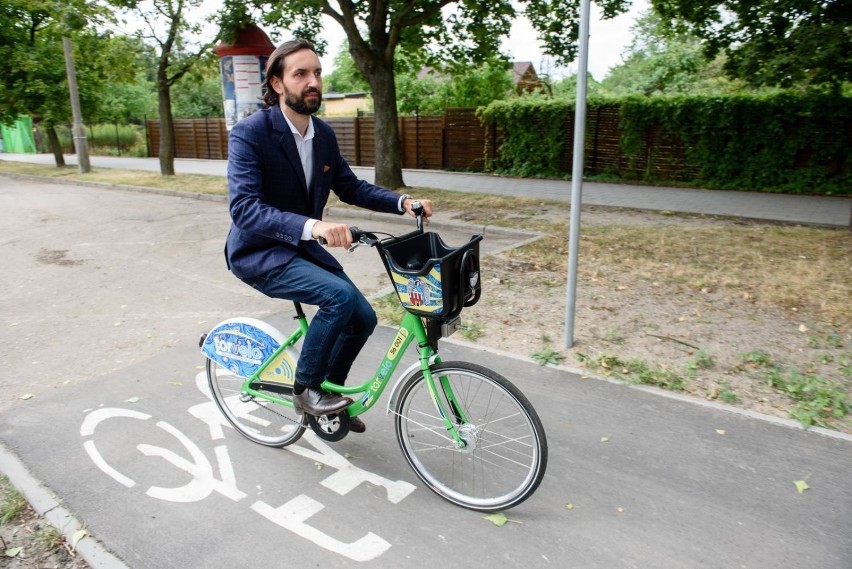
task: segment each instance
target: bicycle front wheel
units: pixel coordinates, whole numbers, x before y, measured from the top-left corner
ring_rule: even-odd
[[[544,430],[540,420],[527,398],[510,382],[495,372],[477,365],[463,362],[445,362],[431,367],[437,390],[437,394],[464,442],[461,447],[449,436],[440,411],[433,400],[422,372],[410,378],[402,388],[395,407],[396,434],[403,453],[418,477],[432,490],[442,497],[462,507],[487,512],[503,510],[518,505],[532,495],[539,485],[545,473],[547,460],[547,445]]]
[[[246,380],[234,374],[208,358],[206,365],[208,382],[214,401],[231,425],[241,434],[256,443],[272,447],[284,447],[297,441],[304,433],[307,421],[306,415],[298,415],[292,407],[259,397],[242,394],[242,388]],[[260,385],[253,386],[257,391],[282,398],[286,396],[286,387],[271,384],[266,386]]]

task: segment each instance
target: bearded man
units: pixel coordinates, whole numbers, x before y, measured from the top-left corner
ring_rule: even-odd
[[[320,386],[325,379],[342,386],[355,359],[378,323],[376,315],[368,301],[344,272],[340,264],[316,239],[322,237],[329,247],[351,247],[352,238],[347,225],[321,220],[331,190],[344,202],[381,212],[413,215],[410,205],[417,200],[405,194],[401,195],[358,179],[342,156],[333,129],[315,116],[322,103],[322,68],[314,46],[306,40],[295,39],[278,46],[267,62],[263,91],[264,108],[236,123],[229,134],[228,184],[231,225],[225,250],[229,270],[244,282],[268,296],[317,306],[317,310],[304,339],[295,377],[294,406],[297,412],[318,415],[337,413],[352,403],[351,399],[326,392]],[[363,433],[366,427],[360,417],[350,419],[350,431]],[[419,200],[428,218],[432,212],[430,200]]]

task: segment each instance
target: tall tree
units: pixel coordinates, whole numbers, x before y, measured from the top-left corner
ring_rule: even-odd
[[[510,32],[512,21],[519,15],[516,6],[521,8],[538,32],[543,51],[563,64],[574,60],[579,24],[579,0],[496,0],[489,2],[478,0],[292,0],[255,0],[256,4],[271,7],[264,12],[266,22],[297,31],[309,39],[316,39],[321,29],[323,16],[329,18],[344,30],[349,44],[349,51],[358,69],[368,80],[374,101],[376,124],[376,183],[395,189],[404,186],[397,116],[397,97],[395,81],[395,54],[400,47],[413,51],[428,49],[437,57],[461,67],[485,61],[499,53],[501,39]],[[611,17],[622,12],[629,6],[630,0],[600,0],[605,17]],[[235,7],[244,4],[238,0],[229,0]]]
[[[203,0],[109,0],[112,4],[127,9],[142,22],[142,26],[136,33],[138,37],[156,47],[157,51],[156,71],[154,77],[158,98],[158,111],[160,122],[160,139],[159,160],[161,175],[174,175],[175,141],[171,94],[172,88],[219,40],[222,35],[221,27],[211,38],[198,40],[202,32],[202,23],[191,19],[191,15],[198,12]]]
[[[0,76],[0,95],[3,103],[0,107],[0,121],[8,123],[20,114],[29,114],[45,131],[57,165],[64,165],[63,153],[55,126],[69,122],[71,111],[62,41],[62,36],[69,36],[73,39],[80,99],[84,117],[95,114],[105,77],[104,61],[101,55],[106,37],[92,31],[93,25],[103,14],[99,8],[82,0],[71,0],[63,2],[38,0],[6,0],[0,7],[0,57],[4,62],[4,71]],[[80,53],[92,54],[85,58],[80,57]]]
[[[761,86],[823,85],[838,91],[843,82],[852,81],[852,26],[849,21],[852,10],[852,0],[824,0],[820,1],[790,0],[651,0],[652,8],[673,28],[688,29],[704,40],[708,55],[712,57],[721,52],[727,53],[726,71],[732,75]]]
[[[602,93],[618,96],[633,94],[644,95],[717,91],[727,87],[729,91],[733,85],[743,86],[739,83],[733,84],[725,80],[719,68],[719,63],[708,59],[705,55],[702,41],[692,34],[667,30],[659,15],[649,9],[639,17],[631,28],[632,40],[623,55],[623,63],[611,69],[608,75],[600,84]],[[716,59],[725,60],[720,54]]]

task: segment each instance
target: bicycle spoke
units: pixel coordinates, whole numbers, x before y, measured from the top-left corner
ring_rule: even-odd
[[[540,483],[546,467],[547,451],[544,433],[538,418],[522,394],[503,378],[491,371],[473,364],[444,362],[433,367],[432,375],[441,379],[437,383],[446,412],[457,418],[464,417],[468,421],[454,426],[464,445],[442,445],[439,439],[446,439],[444,425],[422,375],[413,377],[403,386],[394,412],[398,440],[408,462],[423,481],[444,498],[462,506],[481,511],[494,511],[517,505],[531,495]]]

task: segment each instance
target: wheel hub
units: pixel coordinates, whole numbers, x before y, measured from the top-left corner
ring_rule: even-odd
[[[458,448],[462,453],[472,453],[478,446],[480,429],[474,425],[470,424],[465,424],[458,428],[459,435],[464,445]]]

